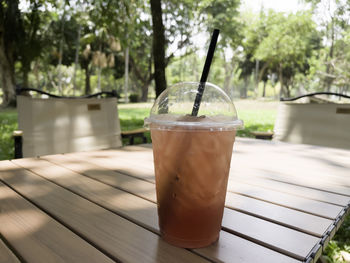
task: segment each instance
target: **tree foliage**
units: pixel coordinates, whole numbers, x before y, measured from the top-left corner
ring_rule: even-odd
[[[233,90],[235,85],[239,86],[241,96],[258,95],[259,83],[280,83],[281,96],[290,96],[297,90],[311,90],[318,89],[345,92],[349,90],[350,49],[349,0],[307,0],[313,7],[308,11],[289,13],[282,13],[263,9],[257,14],[239,11],[240,0],[205,0],[201,1],[181,0],[154,0],[150,1],[134,0],[111,1],[107,0],[67,0],[51,1],[37,0],[0,0],[0,70],[3,105],[15,100],[15,86],[36,87],[56,92],[71,94],[77,90],[78,94],[88,93],[101,89],[121,88],[124,76],[125,50],[129,51],[131,89],[145,101],[149,93],[154,93],[149,87],[154,87],[154,79],[162,78],[161,88],[156,89],[156,96],[167,86],[166,75],[170,75],[171,80],[196,79],[200,74],[202,59],[196,52],[195,37],[205,32],[208,39],[200,39],[203,43],[209,41],[209,35],[215,27],[221,30],[210,80],[221,86],[230,94],[237,93],[238,89]],[[159,7],[157,12],[152,12],[151,4],[157,2]],[[154,60],[161,61],[160,67]],[[166,67],[172,68],[165,72]]]

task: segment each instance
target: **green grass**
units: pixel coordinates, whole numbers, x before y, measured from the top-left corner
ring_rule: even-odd
[[[340,229],[338,230],[336,234],[330,242],[324,252],[322,257],[326,262],[335,263],[341,263],[345,262],[341,254],[341,250],[345,252],[350,253],[350,215],[348,215],[345,219]]]
[[[17,112],[13,109],[7,109],[5,110],[1,110],[0,113],[0,160],[4,160],[13,158],[14,152],[14,143],[12,137],[12,132],[17,129]]]
[[[271,101],[263,101],[241,100],[235,102],[239,118],[244,121],[244,129],[237,132],[239,137],[252,137],[251,132],[254,131],[272,131],[277,112],[277,102]],[[17,127],[17,113],[14,109],[0,110],[0,160],[10,159],[13,158],[14,147],[13,144],[12,133]],[[152,104],[148,103],[139,103],[135,104],[122,104],[118,105],[119,116],[121,125],[123,131],[135,129],[143,127],[144,118],[148,116]],[[328,262],[334,263],[343,262],[341,256],[341,251],[346,251],[350,253],[350,216],[348,216],[342,226],[337,232],[337,233],[326,249],[322,257]],[[151,141],[149,131],[146,135],[149,142]],[[142,141],[137,139],[134,141],[141,143]],[[127,140],[122,142],[127,145]]]
[[[144,123],[144,118],[145,118],[149,115],[151,104],[147,103],[141,103],[137,104],[122,104],[118,106],[118,113],[120,121],[120,123],[122,131],[126,131],[135,129],[142,128]],[[147,137],[148,142],[151,142],[150,132],[146,132],[145,136]],[[135,138],[134,144],[135,143],[142,143],[142,139],[140,138]],[[123,139],[123,145],[127,144],[128,140],[127,139]]]
[[[277,112],[276,110],[262,109],[258,111],[256,110],[249,109],[247,110],[241,110],[238,112],[239,118],[243,120],[244,122],[244,129],[238,131],[237,135],[241,137],[253,137],[251,133],[251,132],[258,131],[273,131],[274,123],[276,118]]]
[[[239,118],[244,121],[244,129],[237,132],[238,136],[243,137],[254,137],[250,132],[259,131],[273,131],[274,124],[277,113],[277,102],[266,102],[245,100],[243,101],[236,102],[238,113]],[[149,114],[152,104],[150,103],[139,103],[137,104],[120,104],[118,108],[121,125],[123,131],[135,129],[143,127],[143,121]],[[147,135],[149,138],[149,132]]]

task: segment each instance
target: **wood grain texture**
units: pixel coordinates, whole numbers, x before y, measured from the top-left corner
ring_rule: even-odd
[[[284,163],[275,162],[273,157],[280,154],[278,149],[274,143],[262,142],[259,140],[253,140],[238,138],[237,141],[232,158],[230,176],[233,180],[251,178],[251,181],[258,177],[262,178],[261,182],[271,183],[270,188],[273,190],[285,191],[288,193],[325,202],[345,206],[350,200],[350,187],[345,186],[350,183],[346,176],[347,168],[344,163],[345,159],[350,163],[350,158],[343,157],[343,161],[337,162],[338,159],[326,162],[317,163],[316,169],[312,166],[308,165],[308,159],[304,160],[302,155],[298,160],[297,165],[293,164],[292,171],[286,160],[293,160],[293,156],[300,152],[292,149],[296,146],[288,144],[282,147],[284,155]],[[118,171],[130,175],[134,175],[154,183],[154,172],[152,151],[148,148],[137,146],[129,146],[122,149],[94,152],[88,152],[80,153],[80,158],[86,158],[100,166]],[[246,150],[247,146],[255,143],[260,148],[256,154],[256,148],[250,147],[250,151]],[[338,183],[331,175],[340,171],[338,177],[341,176]],[[323,152],[323,147],[315,147],[320,151],[315,153]],[[326,147],[326,152],[331,151]],[[136,156],[130,156],[134,152]],[[317,170],[316,178],[314,170]],[[269,152],[268,156],[264,152]],[[310,153],[306,155],[310,158]],[[237,147],[241,147],[237,151]],[[348,151],[344,151],[349,155]],[[317,158],[313,155],[313,159]]]
[[[126,184],[134,187],[137,195],[130,194],[119,189],[92,179],[68,169],[57,165],[43,159],[19,159],[12,162],[39,175],[87,199],[115,212],[124,217],[154,232],[159,232],[158,225],[158,217],[155,203],[138,197],[143,195],[147,196],[149,191],[155,192],[154,185],[143,181],[137,180],[131,177],[123,178],[128,180],[117,181],[121,185]],[[144,184],[149,184],[153,187],[146,192],[142,191],[146,188],[141,186]],[[88,171],[103,175],[101,171],[94,169]],[[82,167],[85,165],[75,163],[74,163],[75,166]],[[87,164],[86,168],[88,169],[93,168]],[[56,155],[53,157],[59,159]],[[112,176],[114,174],[107,174]]]
[[[129,150],[135,147],[130,147],[128,151],[116,150],[103,151],[89,152],[83,152],[71,154],[67,154],[68,157],[72,156],[78,158],[102,167],[125,174],[134,176],[152,183],[155,183],[153,163],[153,157],[152,150],[142,147],[138,147],[136,152]]]
[[[329,219],[336,219],[342,210],[342,207],[318,201],[296,196],[289,194],[279,192],[252,185],[245,184],[230,180],[228,183],[228,191],[235,193],[241,194],[246,196],[269,202],[286,207],[319,216]]]
[[[241,175],[236,175],[230,178],[233,181],[237,181],[269,189],[280,192],[294,195],[314,200],[332,204],[342,206],[346,206],[350,201],[350,197],[346,196],[319,190],[308,188],[302,186],[292,185],[288,183],[279,182],[271,180],[266,180],[266,179],[248,175],[243,175],[239,174]]]
[[[101,207],[94,204],[89,201],[42,178],[18,166],[11,162],[8,162],[5,168],[2,166],[0,172],[0,178],[12,187],[35,203],[35,204],[51,214],[61,222],[69,226],[75,231],[116,259],[125,262],[204,262],[207,260],[186,250],[174,247],[166,243],[155,234]]]
[[[220,246],[216,249],[222,251],[219,254],[211,255],[211,258],[215,258],[217,262],[221,262],[227,258],[229,254],[232,249],[232,245],[223,247],[224,248],[220,247],[222,243],[227,245],[228,241],[233,239],[238,245],[239,243],[244,244],[246,249],[240,249],[239,253],[231,254],[230,258],[236,261],[241,260],[244,262],[249,262],[250,259],[256,257],[255,260],[258,260],[257,254],[247,254],[246,251],[253,249],[253,251],[257,245],[257,251],[261,252],[264,255],[266,262],[274,262],[272,261],[281,262],[297,262],[297,261],[287,256],[281,254],[272,250],[262,247],[251,242],[238,237],[231,238],[227,238],[227,233],[222,233],[223,239],[218,243],[213,244],[211,247],[202,249],[198,253],[206,256],[211,253],[206,251],[211,251],[215,246]],[[62,172],[62,168],[57,168],[58,172],[51,170],[46,169],[44,163],[48,163],[46,161],[40,160],[35,160],[33,165],[33,159],[24,159],[15,161],[29,167],[39,173],[43,173],[47,172],[51,174],[47,177],[53,179],[58,183],[59,181],[57,178],[61,177],[67,179],[67,177],[73,176],[72,180],[68,180],[72,188],[79,189],[81,190],[80,194],[83,194],[83,189],[85,189],[85,193],[95,197],[97,196],[97,192],[94,193],[88,184],[84,183],[84,181],[89,180],[96,182],[79,174],[79,176],[87,180],[81,180],[76,181],[77,176],[74,176],[74,173],[67,171]],[[36,161],[40,163],[39,167],[45,167],[43,168],[36,168]],[[101,203],[106,204],[106,200],[102,200],[103,198],[98,200]],[[110,204],[108,208],[116,210],[120,208],[117,207],[113,208]],[[156,208],[155,204],[148,202],[154,206],[154,213],[156,213]],[[140,202],[145,202],[145,200],[138,198]],[[179,257],[177,255],[174,259],[174,261],[176,257],[176,262]],[[103,192],[99,192],[102,196],[103,196]],[[136,205],[140,204],[137,201]],[[135,179],[132,180],[141,181]],[[112,187],[105,185],[108,187],[112,188]],[[126,193],[124,194],[131,195]],[[99,187],[96,188],[100,189]]]
[[[280,180],[287,180],[291,181],[295,180],[303,185],[306,183],[311,185],[316,188],[328,186],[331,191],[334,186],[334,190],[342,189],[344,195],[350,195],[350,181],[347,175],[350,168],[350,151],[307,145],[282,143],[280,142],[266,142],[259,140],[244,139],[240,138],[235,144],[232,157],[231,170],[232,175],[246,174],[250,173],[256,176],[266,176]],[[305,183],[300,182],[303,179],[307,179]]]
[[[313,235],[318,237],[322,237],[326,232],[329,227],[333,224],[332,220],[327,219],[317,216],[305,213],[292,209],[266,202],[256,199],[228,192],[226,196],[226,207],[234,209],[269,221],[289,227],[305,233]]]
[[[280,252],[296,258],[300,260],[305,260],[307,256],[312,249],[320,240],[320,239],[300,232],[259,219],[227,208],[224,212],[223,224],[224,228],[244,236],[247,239],[271,248]]]
[[[0,182],[0,207],[1,211],[0,218],[0,232],[5,238],[26,262],[31,262],[36,263],[45,262],[113,262],[113,261],[82,239],[63,226],[33,205],[4,184]],[[12,165],[4,164],[2,161],[1,168],[6,167],[14,169]],[[0,170],[0,177],[4,173]],[[0,262],[8,262],[1,260]]]
[[[227,207],[233,208],[274,222],[310,234],[321,237],[326,231],[333,221],[323,218],[298,211],[269,203],[228,192],[226,199],[226,203]],[[67,155],[56,155],[43,157],[44,159],[56,164],[70,169],[80,174],[89,175],[89,177],[112,186],[119,188],[156,203],[155,189],[155,185],[146,181],[140,180],[115,172],[106,168],[89,163],[80,158],[76,158],[73,154],[68,157]]]
[[[218,242],[209,247],[195,250],[195,252],[217,262],[297,262],[286,254],[298,259],[303,259],[312,246],[324,232],[339,213],[337,209],[345,206],[350,193],[350,183],[348,174],[350,151],[339,151],[335,149],[285,144],[255,140],[238,139],[234,148],[231,173],[231,180],[226,205],[234,209],[225,208],[223,226],[226,231],[222,231]],[[113,240],[126,238],[130,225],[118,221],[131,221],[149,230],[157,232],[156,215],[154,188],[154,175],[152,149],[131,145],[121,149],[69,154],[43,157],[51,163],[47,168],[46,161],[41,161],[39,166],[36,159],[19,162],[15,162],[68,189],[69,194],[63,189],[31,173],[17,167],[15,179],[7,174],[7,180],[18,189],[60,217],[60,221],[69,222],[73,228],[78,230],[92,242],[97,242],[95,246],[102,247],[115,258],[129,256],[140,261],[141,255],[128,250],[119,253],[120,249],[127,247]],[[144,236],[137,230],[130,232],[140,239],[133,245],[127,240],[129,247],[142,247],[140,240],[152,240],[145,245],[153,248],[154,253],[146,253],[142,258],[142,262],[152,260],[168,262],[166,257],[173,258],[174,252],[160,253],[159,245],[155,248],[150,243],[154,243],[153,237]],[[42,191],[52,193],[48,200],[41,200],[36,195],[43,195]],[[117,235],[111,225],[126,228]],[[117,244],[117,254],[108,244]],[[119,218],[116,214],[109,215],[107,209],[123,216]],[[63,209],[62,202],[72,202]],[[102,218],[96,219],[94,215],[102,213]],[[79,215],[69,219],[68,213]],[[205,260],[196,256],[187,251],[198,260]],[[117,224],[111,218],[118,217]],[[65,209],[64,215],[58,212]],[[52,169],[52,163],[58,164]],[[89,231],[88,226],[96,231]],[[98,204],[98,208],[90,202]],[[181,255],[175,257],[181,260]],[[160,239],[154,234],[159,243]],[[76,192],[80,197],[72,193]]]
[[[0,262],[9,263],[20,263],[19,259],[15,256],[13,252],[8,248],[2,240],[0,240]]]
[[[90,162],[87,162],[85,158],[74,154],[69,155],[65,154],[66,155],[53,155],[41,157],[41,159],[47,160],[53,163],[69,169],[77,173],[85,175],[96,180],[123,190],[137,195],[140,194],[141,197],[154,202],[156,201],[156,196],[154,184],[147,181],[138,182],[136,185],[134,180],[131,180],[130,176],[123,174],[117,172],[95,164]]]
[[[157,220],[157,216],[156,205],[140,198],[124,193],[124,196],[129,196],[129,198],[121,199],[117,197],[122,193],[116,189],[80,175],[64,168],[53,164],[47,161],[39,159],[22,159],[13,161],[31,171],[64,187],[79,194],[85,198],[93,201],[126,217],[126,218],[151,230],[155,229],[159,232]],[[226,208],[223,223],[223,227],[229,230],[251,238],[256,242],[296,258],[302,260],[306,257],[308,252],[316,245],[319,239],[309,235],[304,234],[286,227],[281,226],[247,215],[228,209]],[[297,240],[300,247],[293,245],[289,245],[290,240]],[[149,213],[135,213],[137,209],[144,208]],[[130,177],[135,183],[139,182],[143,183],[147,182]],[[260,229],[260,231],[251,231],[251,225],[255,226],[255,230]],[[282,233],[277,236],[268,233]]]
[[[284,193],[279,191],[253,185],[250,185],[236,181],[234,177],[231,177],[229,181],[228,190],[232,192],[269,202],[282,206],[329,219],[335,219],[341,211],[342,207],[319,201],[310,199],[306,197],[301,197],[294,194]],[[148,148],[142,153],[138,146],[135,158],[131,158],[132,151],[127,153],[127,157],[123,156],[124,152],[122,150],[79,153],[75,155],[76,157],[104,168],[108,169],[121,171],[132,176],[144,179],[150,182],[154,182],[153,164],[150,162],[152,153]],[[129,157],[129,163],[124,162]],[[134,148],[129,146],[129,151]],[[73,156],[72,154],[67,156]]]
[[[247,240],[234,235],[225,231],[221,231],[219,240],[215,243],[210,246],[205,248],[197,249],[195,251],[204,255],[216,262],[231,262],[250,263],[254,262],[265,263],[270,263],[274,262],[283,263],[287,263],[302,262],[297,260],[283,255],[279,253],[259,245]],[[221,261],[216,261],[218,257]]]
[[[343,195],[350,196],[350,182],[347,175],[350,168],[350,151],[309,145],[295,144],[257,140],[245,138],[236,138],[231,165],[231,176],[241,175],[246,176],[262,177],[293,184],[298,184],[302,186],[330,192]],[[144,148],[144,154],[139,153],[142,151],[140,146],[129,146],[122,149],[129,152],[136,151],[137,155],[134,159],[137,163],[143,159],[147,161],[150,157],[145,158],[147,152],[151,152],[149,148]],[[121,150],[118,150],[118,153],[113,153],[114,157],[120,155]]]

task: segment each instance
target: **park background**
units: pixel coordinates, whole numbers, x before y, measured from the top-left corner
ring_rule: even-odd
[[[350,73],[350,0],[263,1],[217,0],[194,1],[190,0],[122,0],[118,1],[100,0],[0,0],[0,160],[13,158],[12,132],[17,128],[17,119],[15,89],[19,87],[37,89],[61,96],[80,96],[98,92],[116,90],[119,97],[118,109],[122,130],[129,130],[143,126],[143,120],[148,114],[153,101],[165,88],[181,81],[199,81],[211,33],[214,28],[220,28],[220,35],[208,81],[220,86],[235,103],[239,117],[245,121],[245,129],[240,131],[238,136],[251,137],[251,131],[273,131],[279,99],[320,91],[335,92],[349,95]],[[350,253],[350,220],[348,219],[322,257],[322,262],[344,262],[344,252]],[[327,97],[340,103],[345,102],[337,98]]]

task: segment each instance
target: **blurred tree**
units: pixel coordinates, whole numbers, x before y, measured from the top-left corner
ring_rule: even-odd
[[[239,19],[239,13],[238,9],[240,4],[240,0],[207,0],[201,2],[200,6],[199,6],[203,21],[202,22],[210,33],[215,28],[220,29],[220,38],[217,47],[217,53],[221,53],[223,58],[225,75],[224,80],[223,88],[230,94],[231,85],[230,84],[233,76],[234,70],[238,65],[238,58],[240,51],[241,42],[243,37],[242,33],[243,25]]]
[[[101,81],[103,70],[108,68],[111,69],[115,78],[121,78],[123,75],[120,70],[123,65],[120,53],[121,49],[121,40],[124,36],[123,26],[125,26],[129,3],[125,1],[93,0],[84,1],[80,6],[79,13],[76,14],[79,19],[79,27],[77,27],[76,32],[80,27],[80,40],[81,50],[79,60],[81,67],[85,72],[85,94],[91,93],[90,77],[94,69],[97,70],[98,79],[97,86],[97,90],[101,90]],[[77,59],[75,56],[75,62]]]
[[[28,75],[31,69],[31,64],[34,60],[40,56],[47,45],[49,45],[50,41],[48,37],[48,22],[50,21],[51,17],[50,13],[44,3],[39,1],[30,2],[29,12],[22,12],[21,20],[22,24],[22,31],[20,31],[21,37],[20,41],[17,43],[18,47],[18,51],[16,59],[21,62],[22,80],[22,87],[29,87],[28,79]]]
[[[153,39],[152,50],[154,62],[154,72],[155,70],[154,76],[155,82],[156,98],[165,90],[167,86],[166,81],[165,70],[166,66],[165,55],[166,44],[163,20],[162,16],[163,16],[161,0],[150,0],[152,19]]]
[[[305,2],[311,3],[313,7],[313,11],[315,18],[318,22],[319,30],[322,34],[324,47],[323,55],[319,58],[323,60],[322,66],[318,70],[318,76],[322,81],[323,90],[330,91],[333,83],[337,81],[338,74],[340,68],[347,64],[344,60],[337,56],[342,53],[342,49],[336,50],[345,45],[339,44],[346,36],[350,26],[349,22],[350,10],[350,0],[305,0]]]
[[[199,23],[196,19],[195,10],[198,10],[198,4],[196,1],[182,0],[150,0],[151,7],[152,23],[153,36],[152,45],[152,51],[154,63],[154,75],[156,92],[156,96],[159,96],[162,91],[167,87],[165,75],[165,69],[175,55],[175,53],[182,53],[178,56],[186,56],[194,52],[194,50],[191,46],[191,37],[193,34],[194,27]],[[177,48],[171,52],[166,53],[167,49],[172,45],[176,45]],[[181,52],[183,48],[186,52]]]
[[[267,69],[278,74],[281,88],[280,95],[290,96],[290,88],[293,84],[294,77],[298,71],[306,74],[309,68],[308,60],[312,55],[312,51],[319,46],[319,40],[316,33],[316,26],[311,18],[311,14],[304,12],[298,12],[295,14],[284,15],[283,13],[278,13],[270,10],[267,19],[267,29],[268,35],[262,39],[262,40],[254,54],[254,58],[265,61],[266,65],[265,69]]]
[[[4,106],[15,103],[15,74],[14,65],[16,61],[21,62],[22,80],[22,86],[28,87],[28,74],[31,68],[31,62],[36,58],[40,56],[45,46],[50,43],[46,37],[47,25],[50,18],[50,13],[47,6],[53,6],[55,1],[34,0],[28,1],[28,6],[25,10],[19,11],[19,0],[0,0],[0,74],[2,79],[3,101]]]
[[[267,80],[267,64],[262,60],[256,59],[254,55],[262,40],[262,39],[268,35],[266,25],[266,15],[262,7],[259,16],[255,14],[247,12],[241,14],[242,23],[244,24],[242,31],[242,35],[243,35],[241,44],[243,49],[243,58],[239,61],[239,65],[240,73],[239,78],[244,80],[245,83],[241,92],[241,97],[247,97],[247,92],[248,82],[253,74],[255,75],[255,96],[257,96],[257,87],[261,80]],[[266,82],[264,82],[265,87]]]
[[[17,49],[16,43],[20,42],[20,34],[16,34],[16,32],[23,32],[23,29],[20,12],[18,6],[18,0],[0,0],[0,71],[3,94],[2,102],[3,106],[11,105],[15,103],[15,73],[14,68],[15,56]]]

